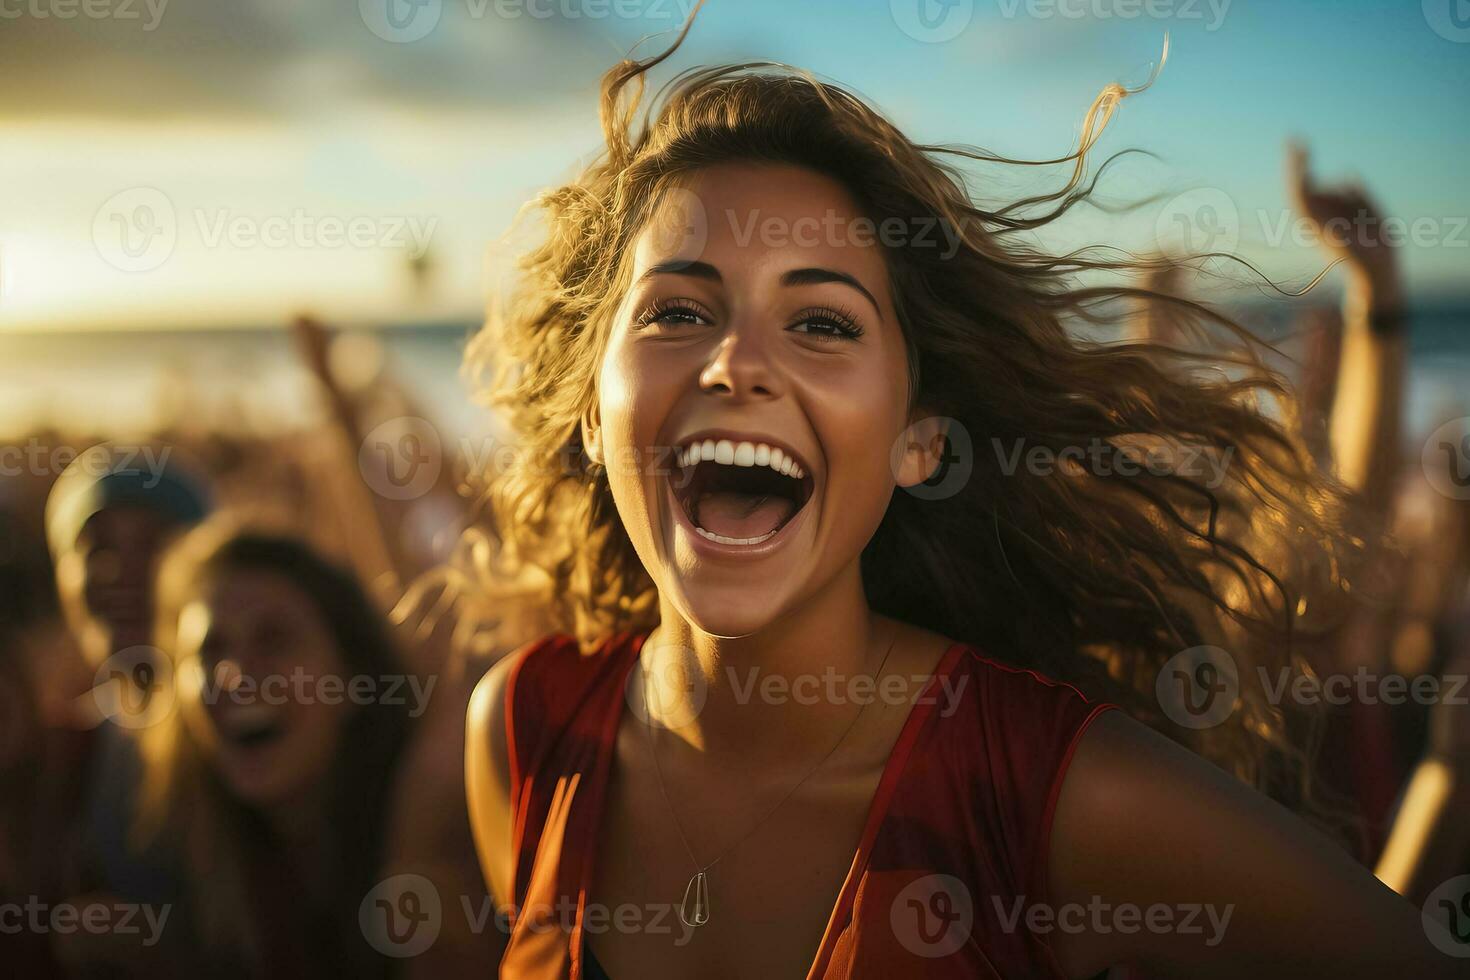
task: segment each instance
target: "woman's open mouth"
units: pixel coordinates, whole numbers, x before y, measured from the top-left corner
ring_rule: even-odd
[[[217,731],[226,743],[242,749],[257,749],[273,744],[285,733],[285,725],[279,711],[269,705],[251,704],[233,707],[216,719]]]
[[[813,480],[806,466],[787,449],[762,442],[707,438],[690,441],[675,450],[676,467],[669,478],[670,488],[694,530],[708,540],[731,546],[755,546],[773,538],[805,507],[813,492]]]

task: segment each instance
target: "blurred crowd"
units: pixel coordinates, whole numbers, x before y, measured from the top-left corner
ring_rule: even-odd
[[[506,645],[478,643],[449,610],[444,559],[477,518],[460,459],[433,460],[434,481],[409,496],[381,492],[367,435],[387,420],[422,417],[410,394],[383,375],[347,387],[333,368],[331,331],[308,319],[293,325],[302,362],[320,394],[318,422],[290,432],[201,431],[184,410],[170,426],[150,433],[0,432],[10,456],[0,480],[0,938],[9,975],[35,977],[493,976],[476,930],[494,927],[466,823],[462,784],[463,707],[477,677]],[[1285,346],[1294,360],[1303,437],[1353,491],[1375,570],[1329,644],[1312,648],[1317,674],[1436,677],[1445,696],[1432,703],[1351,697],[1333,707],[1316,759],[1326,785],[1357,822],[1357,857],[1417,904],[1441,881],[1470,871],[1470,794],[1454,777],[1470,754],[1470,710],[1451,701],[1470,697],[1470,502],[1435,490],[1416,446],[1402,446],[1407,326],[1393,251],[1330,240],[1327,249],[1350,270],[1342,302],[1316,299]],[[1360,192],[1316,186],[1298,157],[1291,176],[1300,211],[1319,224],[1373,205]],[[393,883],[428,880],[442,910],[431,946],[400,957],[425,894]],[[1142,310],[1139,340],[1179,344],[1165,309]],[[1188,285],[1167,269],[1152,286],[1169,293]],[[66,466],[25,466],[29,446]],[[1449,477],[1464,479],[1452,452],[1443,457]]]
[[[318,383],[318,422],[288,431],[202,430],[184,413],[163,429],[141,434],[40,431],[9,433],[0,498],[0,903],[0,942],[9,974],[28,977],[493,975],[470,939],[457,943],[453,918],[427,953],[402,972],[368,894],[397,876],[424,875],[454,907],[488,908],[464,813],[461,762],[465,702],[488,652],[450,637],[433,574],[470,513],[448,466],[432,460],[433,482],[409,495],[378,494],[396,459],[362,452],[366,433],[382,420],[421,418],[422,411],[388,377],[365,379],[354,391],[337,381],[328,330],[305,318],[293,326],[303,367]]]

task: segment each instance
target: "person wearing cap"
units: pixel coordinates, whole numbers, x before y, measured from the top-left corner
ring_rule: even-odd
[[[200,521],[210,509],[204,487],[180,467],[167,465],[168,452],[155,456],[128,451],[104,444],[83,452],[59,477],[48,498],[46,513],[47,539],[55,562],[58,590],[68,621],[91,667],[100,668],[113,655],[150,644],[152,619],[152,578],[157,558],[170,539]]]
[[[211,508],[204,486],[183,468],[170,462],[168,450],[155,455],[104,443],[82,452],[54,483],[46,503],[45,530],[55,569],[58,598],[67,623],[96,682],[76,700],[72,723],[81,739],[67,768],[73,809],[51,828],[60,898],[79,907],[118,901],[165,902],[178,888],[174,860],[164,849],[136,850],[129,834],[141,765],[135,734],[154,719],[149,706],[168,678],[156,674],[161,659],[152,646],[154,576],[158,559],[168,543],[204,518]],[[114,954],[82,932],[51,938],[57,955],[70,973],[82,975]]]

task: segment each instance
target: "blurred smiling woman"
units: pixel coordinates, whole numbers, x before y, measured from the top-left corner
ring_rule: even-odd
[[[372,951],[358,923],[359,904],[379,878],[392,780],[410,726],[406,708],[385,698],[362,704],[344,697],[304,696],[282,680],[304,677],[320,692],[332,678],[337,692],[348,690],[353,679],[403,674],[384,623],[352,575],[327,562],[299,540],[240,529],[215,520],[193,531],[166,555],[159,576],[159,642],[169,657],[177,703],[143,733],[146,771],[139,823],[143,835],[179,852],[188,939],[173,949],[177,961],[213,976],[267,977],[388,976],[390,961]]]
[[[1087,153],[1128,91],[1111,86],[1088,113],[1070,181],[1056,192],[985,210],[944,155],[1003,163],[974,152],[916,145],[851,93],[778,65],[719,67],[681,75],[639,124],[639,92],[664,55],[612,69],[601,93],[606,153],[572,183],[543,196],[548,238],[528,257],[519,301],[487,327],[477,355],[499,367],[497,390],[525,450],[490,487],[502,566],[539,568],[562,632],[524,647],[489,671],[470,709],[466,758],[469,801],[484,876],[511,921],[501,974],[510,977],[1090,977],[1122,964],[1153,977],[1451,976],[1454,962],[1430,944],[1418,914],[1330,842],[1246,783],[1312,811],[1310,771],[1296,746],[1300,720],[1267,702],[1253,668],[1301,670],[1298,614],[1339,584],[1338,499],[1291,435],[1258,405],[1287,393],[1246,343],[1228,366],[1157,346],[1084,343],[1073,329],[1144,291],[1093,282],[1138,266],[1087,252],[1051,257],[1021,238],[1086,198]],[[1160,671],[1178,652],[1211,643],[1227,646],[1240,670],[1239,706],[1208,729],[1179,724],[1155,691]],[[1092,447],[1230,459],[1225,474],[1074,466],[1007,472],[974,445]],[[842,681],[816,700],[774,696],[780,684],[831,676]],[[1161,906],[1170,926],[1129,927],[1125,915]],[[1228,325],[1197,305],[1158,296],[1194,319]],[[909,229],[881,241],[857,229]],[[917,231],[951,228],[952,244]]]

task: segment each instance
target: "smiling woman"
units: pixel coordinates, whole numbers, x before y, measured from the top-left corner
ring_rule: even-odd
[[[1114,281],[1144,264],[1084,252],[1050,257],[1019,238],[1087,198],[1088,152],[1129,90],[1110,86],[1088,112],[1070,178],[1059,190],[988,210],[973,202],[954,159],[1006,163],[978,152],[918,146],[849,92],[778,65],[740,65],[682,75],[639,126],[637,92],[664,55],[615,67],[603,82],[606,155],[571,184],[544,195],[549,238],[527,258],[524,292],[471,353],[500,369],[494,393],[517,427],[524,450],[489,487],[502,560],[543,570],[549,609],[565,631],[510,655],[483,679],[470,710],[465,774],[483,874],[511,921],[502,976],[1087,976],[1128,964],[1156,977],[1375,975],[1391,969],[1448,977],[1452,963],[1430,946],[1415,911],[1250,783],[1315,816],[1311,771],[1292,736],[1305,730],[1250,681],[1255,666],[1300,671],[1304,609],[1316,616],[1353,557],[1339,536],[1340,499],[1287,430],[1259,409],[1265,397],[1291,401],[1246,334],[1204,307]],[[1140,294],[1236,332],[1240,351],[1219,363],[1169,347],[1084,343],[1072,328]],[[1198,472],[1064,466],[1039,473],[993,466],[972,450],[983,439],[1040,446],[1078,461],[1077,447],[1143,444],[1229,458],[1225,477],[1206,486]],[[1178,653],[1228,643],[1241,681],[1212,725],[1192,723],[1217,694],[1205,671],[1165,670]],[[736,679],[753,673],[788,684],[835,676],[826,696],[796,703]],[[1315,927],[1323,918],[1367,923],[1349,941]],[[1154,728],[1223,766],[1235,779],[1149,729]],[[1180,676],[1183,704],[1155,681]],[[1205,908],[1217,930],[1185,928]],[[939,687],[958,696],[936,711]],[[1149,928],[1125,926],[1147,909]]]
[[[404,701],[387,696],[347,697],[363,681],[403,676],[385,626],[355,579],[295,539],[247,530],[220,516],[187,534],[165,555],[160,571],[159,638],[168,655],[162,706],[140,738],[145,767],[137,824],[141,835],[169,857],[180,876],[181,924],[165,949],[186,976],[309,976],[344,968],[359,977],[390,977],[391,962],[376,953],[358,923],[359,904],[381,872],[389,791],[410,725]]]

